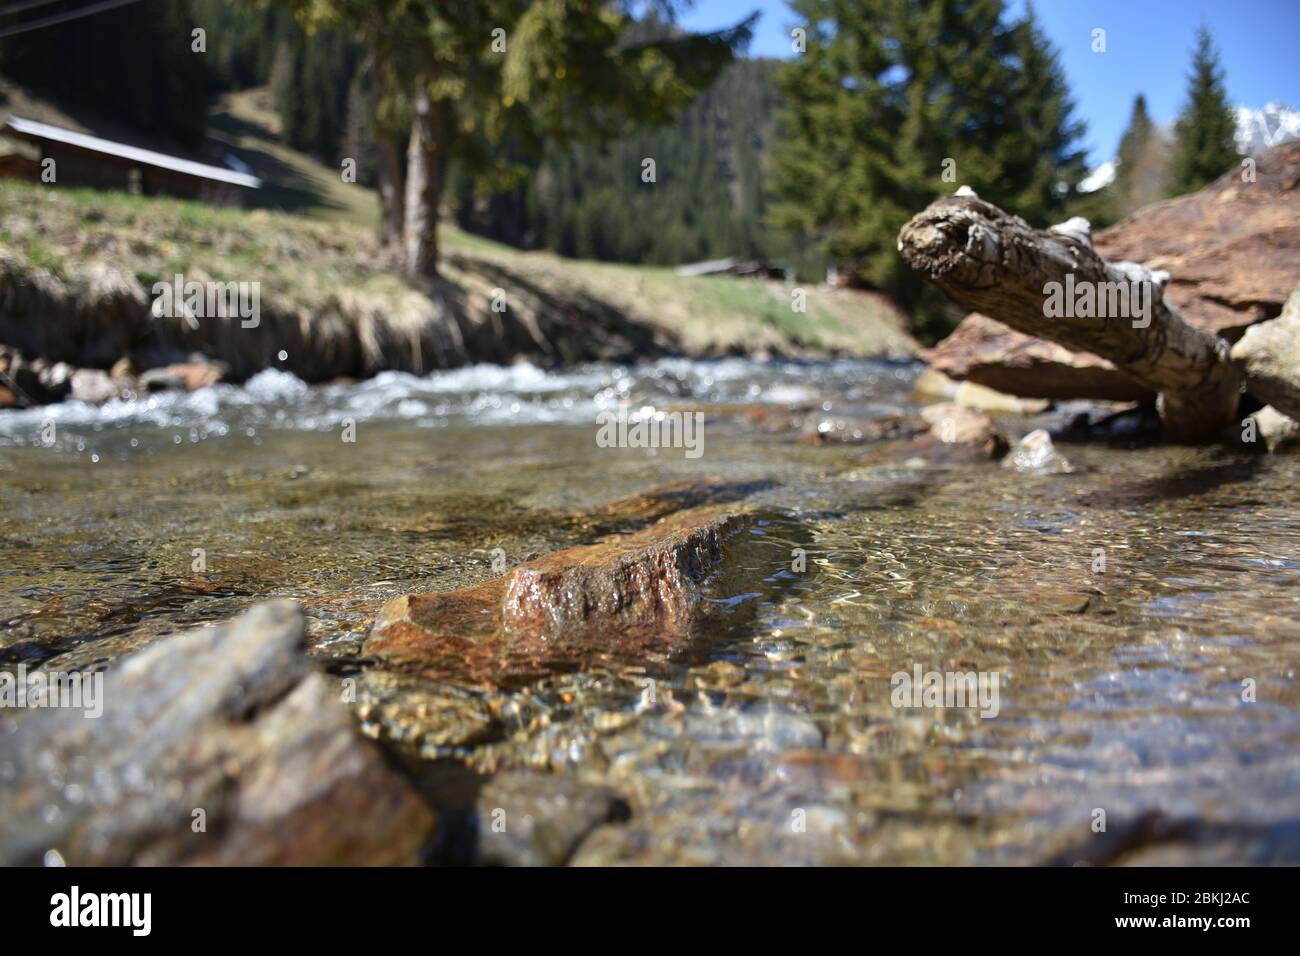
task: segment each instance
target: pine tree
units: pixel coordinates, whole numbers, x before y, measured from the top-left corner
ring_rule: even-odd
[[[1136,165],[1155,129],[1147,110],[1145,96],[1139,93],[1135,99],[1127,128],[1121,139],[1117,154],[1118,167],[1116,173],[1116,182],[1124,185],[1131,177],[1131,172]]]
[[[1085,151],[1077,146],[1085,125],[1074,120],[1067,80],[1056,53],[1040,27],[1034,6],[1028,3],[1023,20],[1016,26],[1010,41],[1018,68],[1013,75],[1008,116],[1011,135],[998,142],[1006,150],[1005,173],[1011,183],[1021,185],[1007,206],[1034,224],[1045,225],[1062,217],[1069,195],[1086,174]]]
[[[1143,206],[1161,199],[1167,195],[1169,166],[1169,148],[1164,135],[1154,124],[1148,113],[1144,96],[1140,93],[1135,99],[1129,123],[1119,145],[1113,193],[1116,216],[1126,216]]]
[[[352,158],[356,163],[356,181],[361,185],[372,186],[376,184],[379,159],[373,129],[376,95],[371,71],[366,63],[361,62],[353,73],[348,86],[340,150],[343,157]]]
[[[736,48],[749,37],[753,17],[731,29],[708,34],[680,33],[646,41],[635,36],[637,2],[593,3],[589,0],[476,0],[472,3],[447,4],[437,0],[407,0],[399,4],[377,4],[367,0],[280,0],[293,9],[308,29],[340,29],[359,40],[381,71],[381,113],[397,113],[392,101],[402,98],[410,132],[405,173],[404,242],[407,274],[423,282],[438,275],[437,223],[449,167],[456,159],[489,173],[518,177],[518,168],[499,147],[504,141],[535,150],[542,142],[604,138],[624,132],[630,125],[664,123],[674,117],[731,59]]]
[[[1200,189],[1238,163],[1241,157],[1235,145],[1235,118],[1228,102],[1218,55],[1208,30],[1203,24],[1198,30],[1196,48],[1189,80],[1188,101],[1177,123],[1177,140],[1172,169],[1172,187],[1174,195],[1180,195]]]
[[[89,16],[0,40],[0,70],[20,83],[27,84],[65,106],[91,110],[96,117],[114,120],[154,136],[158,145],[169,146],[168,140],[195,147],[203,139],[209,95],[214,85],[209,58],[191,51],[193,21],[187,0],[148,0],[113,10],[112,14]]]
[[[783,66],[778,80],[789,107],[780,114],[783,131],[773,157],[773,224],[791,232],[797,244],[822,243],[836,262],[866,284],[890,292],[915,313],[920,331],[947,312],[938,295],[903,263],[895,247],[901,225],[932,200],[966,183],[983,197],[1042,224],[1061,208],[1082,170],[1082,156],[1073,146],[1083,129],[1073,121],[1063,75],[1032,14],[1020,24],[1007,23],[1003,0],[796,0],[792,5],[807,33],[806,50]]]

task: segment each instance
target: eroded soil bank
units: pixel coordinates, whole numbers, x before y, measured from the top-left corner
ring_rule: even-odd
[[[910,388],[918,367],[883,363],[770,364],[668,360],[633,368],[595,364],[562,374],[485,367],[312,390],[273,372],[240,389],[225,386],[102,407],[58,406],[54,444],[41,442],[46,409],[0,416],[0,663],[54,672],[101,667],[192,627],[222,621],[270,597],[291,597],[307,609],[306,652],[321,679],[250,718],[280,727],[303,701],[340,700],[438,819],[425,859],[490,862],[659,863],[1300,862],[1293,829],[1300,814],[1300,694],[1296,682],[1300,612],[1300,457],[1057,440],[1071,472],[1030,475],[977,456],[934,456],[906,426],[920,416]],[[721,507],[752,516],[721,542],[724,574],[705,574],[698,598],[709,611],[668,640],[605,646],[595,632],[581,644],[494,662],[489,682],[469,668],[473,655],[397,662],[366,650],[375,616],[395,597],[481,586],[543,556],[649,526],[666,515],[709,503],[639,496],[653,486],[717,477],[730,489]],[[595,412],[624,403],[704,411],[704,455],[596,446]],[[895,707],[892,676],[922,670],[998,674],[997,716],[981,717],[976,707]],[[1066,424],[1078,409],[1062,408],[1035,419],[1004,417],[998,422],[1013,441],[1038,425]],[[1,731],[18,733],[35,714],[4,713]],[[882,417],[894,424],[874,431],[842,425]],[[423,840],[428,818],[405,809]]]

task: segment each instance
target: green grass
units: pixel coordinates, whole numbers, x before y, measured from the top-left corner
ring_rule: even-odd
[[[328,308],[342,290],[359,289],[396,299],[413,291],[400,274],[399,250],[381,248],[376,238],[377,200],[371,191],[343,181],[337,171],[279,143],[262,94],[255,90],[225,98],[213,114],[213,138],[236,151],[267,184],[251,197],[263,208],[242,209],[114,192],[0,181],[0,246],[19,252],[31,267],[74,279],[97,260],[133,274],[146,288],[177,273],[201,273],[221,281],[260,281],[265,299],[310,311]],[[445,276],[471,295],[488,296],[502,277],[539,292],[543,308],[558,308],[564,318],[585,313],[579,304],[598,301],[636,322],[666,330],[690,354],[772,351],[786,353],[911,354],[915,349],[903,316],[881,297],[808,285],[805,313],[791,308],[791,287],[780,282],[722,277],[680,277],[670,268],[568,260],[548,252],[523,252],[445,225],[439,229]]]

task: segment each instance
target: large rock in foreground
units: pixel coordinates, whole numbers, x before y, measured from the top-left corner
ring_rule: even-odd
[[[752,525],[755,516],[715,505],[681,511],[634,533],[610,537],[596,543],[559,551],[518,567],[512,573],[480,585],[448,592],[405,595],[382,607],[363,652],[388,660],[419,662],[445,674],[478,682],[494,682],[500,675],[543,668],[547,661],[580,659],[591,654],[636,657],[681,651],[706,613],[703,585],[721,565],[726,545]]]
[[[168,638],[123,660],[103,678],[101,717],[66,708],[25,713],[0,739],[0,864],[40,863],[51,851],[71,865],[178,864],[267,865],[387,865],[416,863],[435,826],[432,813],[375,746],[355,729],[337,687],[310,669],[302,652],[303,618],[296,604],[276,602],[258,606],[233,622]]]

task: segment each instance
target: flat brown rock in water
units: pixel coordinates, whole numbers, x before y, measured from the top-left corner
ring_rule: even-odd
[[[303,616],[289,601],[259,605],[233,622],[168,638],[125,658],[103,677],[100,717],[70,708],[37,710],[19,716],[13,733],[0,733],[0,864],[38,863],[52,850],[70,865],[181,864],[299,865],[384,865],[416,863],[434,828],[434,816],[410,786],[390,768],[380,750],[357,732],[333,682],[310,670],[302,650]]]
[[[622,498],[579,514],[567,516],[570,520],[595,518],[630,522],[656,520],[684,509],[735,501],[771,486],[771,482],[740,482],[716,476],[687,479],[656,486],[634,495]]]
[[[364,646],[364,653],[387,659],[449,665],[457,674],[488,682],[500,671],[540,666],[547,660],[591,652],[635,655],[679,650],[685,646],[702,606],[701,584],[722,558],[725,543],[749,527],[754,516],[715,506],[682,511],[629,535],[611,537],[594,544],[562,550],[525,564],[502,578],[452,592],[406,595],[384,605]]]
[[[954,379],[973,382],[1008,394],[1032,398],[1131,401],[1154,400],[1155,393],[1118,370],[1112,363],[1089,352],[1075,352],[1055,343],[1016,331],[978,312],[966,317],[952,333],[932,348],[922,352],[920,357],[932,367]]]
[[[476,842],[474,862],[480,865],[518,866],[559,866],[567,863],[584,838],[599,826],[628,818],[629,811],[626,801],[612,789],[558,776],[520,771],[506,771],[493,777],[485,784],[476,801]]]

